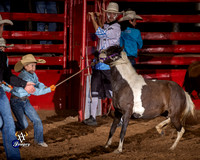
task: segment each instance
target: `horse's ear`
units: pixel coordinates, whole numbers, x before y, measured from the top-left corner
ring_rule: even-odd
[[[93,54],[97,59],[99,55],[99,52],[96,50]]]
[[[121,48],[120,52],[123,51],[124,47],[124,44]]]
[[[121,48],[118,44],[118,46],[115,46],[115,53],[121,53],[121,51],[123,51],[124,46],[122,47]]]

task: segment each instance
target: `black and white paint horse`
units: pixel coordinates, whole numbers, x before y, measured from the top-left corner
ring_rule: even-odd
[[[106,50],[102,51],[99,56],[100,61],[110,65],[111,69],[111,80],[113,92],[113,104],[115,108],[115,117],[112,124],[109,135],[108,140],[106,144],[106,148],[111,145],[113,135],[122,116],[123,119],[123,123],[120,135],[120,139],[118,149],[114,151],[118,153],[122,152],[124,138],[129,121],[131,117],[146,119],[151,119],[160,116],[164,114],[167,119],[160,123],[156,127],[157,131],[161,134],[163,133],[163,128],[171,122],[177,131],[177,137],[174,143],[170,149],[174,150],[185,131],[182,125],[183,121],[188,114],[192,114],[194,117],[194,111],[195,107],[188,93],[183,90],[178,84],[172,81],[160,80],[148,80],[137,74],[135,70],[132,66],[127,57],[125,52],[122,52],[121,47],[117,46],[112,46]]]

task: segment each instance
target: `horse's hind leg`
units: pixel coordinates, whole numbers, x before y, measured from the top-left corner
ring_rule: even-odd
[[[175,128],[176,128],[177,132],[177,137],[175,141],[171,147],[170,146],[170,150],[174,150],[179,142],[185,131],[185,130],[182,126],[180,120],[179,120],[176,118],[171,118],[171,121]]]
[[[174,150],[176,147],[181,138],[185,131],[185,130],[182,126],[181,131],[177,131],[177,136],[176,140],[172,146],[171,145],[170,150]]]
[[[110,130],[108,140],[105,146],[105,148],[107,148],[111,145],[112,141],[112,137],[117,127],[117,126],[119,123],[122,116],[122,114],[117,110],[115,110],[115,116]]]
[[[159,134],[163,135],[164,134],[163,130],[163,126],[164,127],[167,125],[171,122],[170,118],[169,118],[165,120],[160,123],[156,126],[156,128]]]

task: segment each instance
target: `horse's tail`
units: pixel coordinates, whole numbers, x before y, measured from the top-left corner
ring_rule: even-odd
[[[190,115],[193,115],[191,116],[195,117],[195,106],[190,96],[187,92],[183,91],[185,92],[186,100],[186,106],[183,116],[183,121],[185,121],[185,118]]]

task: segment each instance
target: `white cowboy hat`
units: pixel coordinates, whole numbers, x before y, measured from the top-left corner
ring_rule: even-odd
[[[18,72],[22,70],[24,66],[25,66],[31,63],[45,63],[47,62],[43,59],[40,59],[36,60],[34,56],[32,54],[28,54],[24,56],[23,56],[21,60],[16,63],[14,67],[15,72]]]
[[[104,12],[108,12],[120,14],[122,12],[119,12],[119,8],[118,4],[114,2],[110,2],[107,7],[107,10],[106,10],[102,8],[102,9]]]
[[[15,44],[7,45],[6,46],[6,42],[4,38],[2,36],[0,39],[0,47],[4,47],[7,48],[15,46],[13,45]]]
[[[124,12],[123,17],[118,20],[120,22],[128,20],[136,19],[143,20],[142,17],[141,17],[138,15],[136,15],[136,12],[131,10]]]
[[[8,24],[13,25],[13,22],[11,20],[5,19],[3,21],[1,14],[0,16],[0,25],[3,24]]]

